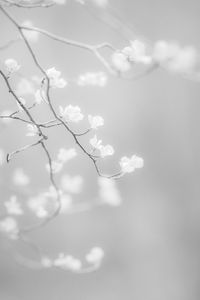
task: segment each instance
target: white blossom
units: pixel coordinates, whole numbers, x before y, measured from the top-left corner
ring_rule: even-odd
[[[37,42],[39,38],[39,32],[33,30],[23,29],[23,33],[26,38],[29,42]],[[28,20],[24,22],[23,21],[22,26],[33,27],[33,23],[30,21]]]
[[[53,0],[53,2],[59,5],[63,5],[66,4],[66,0]]]
[[[46,205],[47,207],[47,198],[43,195],[42,194],[35,197],[30,198],[27,203],[29,208],[30,209],[35,213],[38,218],[44,218],[48,216],[48,211]]]
[[[15,59],[9,58],[11,59],[6,59],[5,62],[5,66],[9,74],[11,74],[18,71],[20,68],[21,67]]]
[[[121,168],[121,172],[124,173],[130,173],[134,171],[138,168],[142,168],[144,166],[144,162],[142,158],[135,155],[134,155],[130,158],[129,158],[125,156],[121,158],[119,163]]]
[[[68,149],[62,148],[60,148],[58,152],[58,154],[56,160],[52,161],[51,167],[51,171],[54,173],[56,173],[60,172],[63,168],[65,163],[66,163],[70,160],[77,156],[77,153],[75,149],[73,148]],[[46,167],[49,172],[50,172],[50,167],[48,163],[46,166]]]
[[[168,68],[173,71],[176,72],[181,72],[185,73],[189,72],[193,70],[197,64],[198,59],[197,54],[197,52],[195,48],[191,46],[187,46],[187,47],[182,48],[177,56],[172,61],[168,63]]]
[[[60,213],[64,214],[65,213],[66,213],[71,209],[72,203],[73,202],[72,197],[68,194],[63,194],[60,199],[61,205]]]
[[[34,97],[35,95],[35,101],[37,104],[41,104],[44,100],[45,98],[45,94],[43,90],[39,90],[39,89],[35,92]]]
[[[28,132],[27,132],[26,136],[34,136],[38,135],[38,129],[36,125],[28,124],[27,123],[27,128]]]
[[[103,158],[107,156],[113,155],[114,153],[114,148],[110,145],[109,144],[104,146],[103,144],[102,146],[102,140],[98,140],[96,135],[94,135],[94,137],[90,139],[90,145],[94,148],[92,149],[99,150],[100,154],[101,157]]]
[[[42,266],[46,268],[49,268],[53,266],[53,261],[47,257],[45,255],[43,258],[42,256],[41,262]]]
[[[58,160],[59,161],[63,163],[65,163],[77,156],[77,152],[75,148],[66,149],[64,148],[60,148],[58,154],[57,158]]]
[[[98,140],[96,135],[94,135],[94,137],[89,140],[91,141],[89,141],[91,145],[94,149],[100,149],[102,145],[102,140]]]
[[[79,271],[81,269],[82,265],[81,261],[74,257],[70,255],[65,255],[64,253],[60,253],[56,259],[54,261],[54,266],[59,267],[64,269],[68,269],[72,271]]]
[[[24,78],[20,79],[20,80],[17,85],[16,90],[17,95],[21,96],[28,95],[33,95],[35,91],[33,85],[31,81],[25,78]]]
[[[17,235],[19,231],[18,224],[16,220],[12,217],[7,217],[3,219],[0,222],[0,231],[7,234],[12,238],[16,238]]]
[[[101,262],[104,256],[104,250],[103,252],[102,248],[98,247],[95,247],[90,250],[90,251],[86,256],[86,261],[89,263],[96,265],[100,265]]]
[[[107,6],[109,1],[107,0],[91,0],[94,4],[102,8],[106,8]]]
[[[63,190],[69,193],[76,194],[80,193],[82,188],[83,183],[83,179],[80,175],[72,176],[68,175],[64,175],[61,179],[61,186]]]
[[[61,106],[59,106],[59,113],[62,118],[67,122],[74,122],[76,123],[82,120],[84,117],[79,106],[75,106],[69,105],[64,108]]]
[[[156,42],[153,49],[153,53],[152,55],[154,60],[160,64],[166,67],[170,70],[176,72],[188,72],[192,70],[196,67],[198,61],[198,57],[196,49],[194,47],[190,46],[182,47],[181,49],[180,45],[174,42],[169,42],[161,40]]]
[[[100,116],[94,116],[88,115],[88,120],[91,128],[93,129],[97,129],[99,127],[104,125],[104,119]]]
[[[114,154],[114,150],[113,146],[112,146],[108,144],[108,145],[103,146],[102,144],[99,149],[101,157],[103,158],[107,156],[110,156]]]
[[[46,167],[47,171],[50,172],[50,171],[54,174],[58,173],[62,170],[63,166],[63,162],[56,161],[52,161],[51,165],[51,169],[49,164],[46,165]]]
[[[30,179],[27,174],[26,174],[22,168],[18,168],[20,169],[16,169],[14,172],[13,177],[13,183],[18,186],[25,186],[29,184],[30,183]]]
[[[110,179],[101,177],[98,179],[99,189],[99,193],[100,199],[102,202],[111,206],[119,206],[122,202],[122,200],[118,189],[116,185],[116,182],[112,179]]]
[[[138,40],[133,40],[135,41],[131,41],[131,45],[127,47],[125,47],[122,51],[122,53],[126,55],[129,61],[135,62],[138,63],[149,64],[152,62],[152,58],[146,54],[146,46],[142,41]]]
[[[56,88],[63,88],[67,85],[67,81],[60,77],[61,76],[61,72],[56,70],[54,67],[52,68],[51,68],[47,70],[46,69],[46,73],[50,81],[50,86]]]
[[[19,202],[18,201],[17,197],[13,195],[9,200],[4,202],[4,205],[6,209],[8,214],[13,215],[22,215],[23,213],[23,211]]]
[[[87,86],[87,85],[103,87],[106,85],[107,81],[107,75],[103,72],[91,73],[93,72],[87,72],[87,73],[80,75],[78,79],[77,84],[80,86]]]
[[[119,71],[121,72],[125,72],[129,70],[130,70],[131,66],[130,62],[128,60],[128,56],[123,53],[119,51],[117,51],[113,53],[111,57],[112,63],[115,68]]]

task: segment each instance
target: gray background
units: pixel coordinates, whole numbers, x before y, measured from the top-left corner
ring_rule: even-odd
[[[78,300],[82,299],[87,300],[199,300],[200,204],[199,200],[200,156],[199,84],[168,73],[162,69],[138,81],[125,81],[110,77],[108,86],[104,89],[94,88],[78,89],[74,86],[53,92],[54,103],[79,104],[85,113],[101,114],[106,122],[105,127],[97,133],[104,141],[112,144],[116,150],[115,156],[102,162],[101,168],[105,171],[114,171],[121,155],[136,153],[145,159],[145,168],[121,179],[118,184],[123,200],[123,206],[113,209],[106,207],[97,209],[89,213],[61,217],[47,227],[32,234],[31,237],[47,252],[53,255],[60,251],[65,251],[81,257],[94,245],[100,245],[106,252],[105,260],[101,269],[95,273],[81,276],[56,270],[32,271],[16,264],[12,255],[18,249],[26,255],[33,256],[30,250],[17,243],[11,244],[2,237],[0,241],[0,299],[5,300]],[[199,20],[200,2],[196,0],[148,0],[110,0],[112,6],[118,10],[122,20],[151,41],[159,39],[178,40],[182,45],[193,44],[199,49]],[[117,47],[123,47],[127,44],[119,34],[100,22],[80,6],[71,2],[64,6],[58,6],[53,8],[28,10],[15,8],[9,10],[21,22],[28,19],[32,20],[35,25],[66,37],[93,44],[105,41],[111,42]],[[44,68],[54,66],[61,71],[64,77],[73,78],[86,71],[105,70],[92,55],[79,49],[70,48],[41,37],[38,43],[33,46]],[[45,158],[39,149],[33,149],[17,157],[0,171],[2,185],[0,191],[1,203],[8,198],[12,190],[11,176],[13,169],[23,166],[32,179],[31,193],[39,191],[50,183],[44,170]],[[65,171],[71,174],[81,174],[85,179],[84,191],[80,196],[81,201],[93,199],[97,192],[97,176],[91,163],[81,154],[79,159]],[[12,123],[8,128],[0,127],[0,146],[8,152],[25,144],[28,138],[23,137],[27,129],[20,124]],[[0,53],[1,62],[10,57],[16,58],[23,67],[22,74],[28,78],[38,73],[22,43],[18,43],[5,52]],[[48,144],[54,157],[59,147],[73,145],[71,138],[61,130],[57,129],[51,131]],[[0,22],[1,44],[16,36],[16,31],[1,13]],[[2,80],[0,84],[1,92],[0,110],[15,108]],[[44,120],[49,117],[49,112],[45,110],[36,114]],[[23,202],[27,200],[20,188],[16,192]]]

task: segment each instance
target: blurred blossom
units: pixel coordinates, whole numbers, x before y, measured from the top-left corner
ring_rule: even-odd
[[[10,217],[7,217],[3,219],[0,222],[0,231],[6,234],[11,238],[16,238],[16,236],[18,232],[19,231],[17,222],[14,218]]]
[[[69,193],[76,194],[80,193],[82,189],[83,183],[83,178],[79,175],[73,176],[67,175],[63,175],[61,179],[61,186],[64,191]]]
[[[27,131],[28,131],[26,135],[26,136],[30,136],[30,137],[38,135],[38,129],[36,125],[28,124],[27,127]]]
[[[41,104],[45,98],[45,94],[44,91],[40,90],[37,90],[34,95],[35,97],[35,101],[37,104]]]
[[[73,200],[71,196],[68,194],[64,194],[62,195],[61,196],[61,208],[60,213],[64,213],[63,214],[68,212],[71,209]]]
[[[114,52],[111,57],[112,63],[114,67],[115,67],[117,71],[124,72],[129,71],[131,69],[131,65],[129,61],[128,62],[128,58],[127,55],[119,51],[115,52]]]
[[[18,83],[16,88],[16,92],[18,96],[22,96],[31,94],[31,95],[35,93],[34,87],[31,81],[25,78],[22,78]]]
[[[13,174],[13,183],[18,186],[25,186],[29,184],[30,183],[30,179],[23,169],[21,168],[17,169],[16,169]]]
[[[5,154],[4,150],[0,148],[0,166],[2,166],[4,164],[5,160]]]
[[[100,7],[105,8],[106,8],[107,4],[108,6],[109,1],[107,0],[91,0],[93,3]]]
[[[99,189],[99,195],[100,199],[102,202],[111,206],[119,206],[122,202],[122,200],[118,189],[116,183],[113,179],[109,179],[101,177],[98,179]]]
[[[66,163],[77,156],[77,153],[75,149],[73,148],[68,149],[62,148],[60,148],[58,152],[57,158],[51,162],[51,170],[54,174],[60,172],[63,168],[65,163]],[[48,163],[46,166],[46,168],[50,173],[50,167]]]
[[[99,127],[104,125],[104,119],[100,116],[94,116],[88,115],[88,119],[91,129],[97,129]]]
[[[63,168],[63,163],[58,161],[52,161],[50,166],[48,163],[46,166],[46,168],[48,172],[52,172],[54,174],[59,173]]]
[[[90,250],[90,251],[86,256],[86,258],[87,262],[92,264],[99,265],[101,262],[104,256],[104,251],[99,247],[95,247]]]
[[[143,42],[138,40],[135,40],[130,42],[131,45],[126,47],[123,50],[122,48],[122,53],[126,55],[128,60],[132,62],[138,63],[149,64],[152,62],[152,58],[146,54],[146,46]]]
[[[61,72],[56,70],[53,66],[52,68],[47,69],[46,72],[47,75],[50,81],[50,87],[57,88],[63,88],[67,85],[67,81],[60,77],[61,76]]]
[[[121,158],[119,163],[121,168],[121,172],[124,173],[130,173],[134,171],[138,168],[142,168],[144,166],[144,162],[142,158],[135,155],[134,155],[130,158],[129,158],[125,156]]]
[[[47,198],[43,195],[42,194],[35,197],[32,197],[29,199],[27,204],[30,210],[31,210],[35,213],[38,218],[44,218],[48,216],[47,203],[48,202]]]
[[[23,33],[26,38],[29,42],[37,42],[39,38],[39,33],[37,31],[31,30],[27,30],[23,29]],[[25,21],[21,24],[21,26],[34,27],[32,22],[29,20]]]
[[[64,108],[61,106],[59,106],[59,113],[62,118],[67,122],[74,122],[76,123],[80,121],[84,118],[84,116],[81,112],[81,110],[79,106],[75,106],[69,105]]]
[[[59,5],[63,5],[67,3],[65,2],[68,0],[52,0],[53,2]]]
[[[97,139],[97,135],[95,134],[93,138],[89,139],[91,140],[89,141],[91,146],[95,149],[100,149],[102,141]]]
[[[11,196],[9,200],[4,202],[4,205],[6,209],[8,214],[13,215],[22,215],[23,213],[23,211],[19,202],[16,196],[14,195],[12,196]]]
[[[82,266],[81,261],[77,259],[70,255],[65,255],[64,253],[60,253],[56,259],[54,261],[54,266],[59,267],[64,269],[68,269],[72,271],[78,271],[80,270]]]
[[[70,160],[76,157],[77,155],[76,149],[74,148],[67,149],[63,148],[60,148],[58,154],[57,158],[58,160],[59,161],[65,163]]]
[[[74,0],[77,2],[83,5],[89,3],[91,3],[97,6],[102,8],[106,8],[109,2],[108,0]]]
[[[108,145],[103,146],[102,144],[100,148],[99,147],[100,152],[100,156],[103,158],[107,156],[112,156],[114,154],[114,150],[113,146],[112,146],[108,144]]]
[[[161,40],[162,41],[157,41],[154,46],[153,53],[153,57],[155,61],[166,67],[170,70],[176,72],[182,72],[186,73],[191,71],[194,70],[198,63],[199,58],[197,52],[197,51],[193,46],[189,46],[183,47],[181,48],[179,44],[174,42],[168,42]]]
[[[21,66],[19,65],[15,59],[9,58],[11,59],[7,59],[5,60],[5,64],[6,70],[7,70],[9,74],[11,74],[18,71],[19,70]]]
[[[77,84],[80,86],[95,86],[104,87],[106,85],[107,81],[107,75],[105,73],[101,72],[96,73],[88,72],[87,73],[80,75],[78,79]]]

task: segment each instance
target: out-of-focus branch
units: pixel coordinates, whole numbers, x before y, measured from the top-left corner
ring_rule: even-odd
[[[17,38],[9,41],[5,44],[0,46],[0,51],[2,51],[6,50],[13,45],[22,40],[20,39],[22,38]]]
[[[55,5],[55,2],[51,1],[47,1],[41,0],[37,1],[37,3],[33,3],[25,1],[21,0],[23,1],[9,0],[1,0],[3,4],[3,5],[10,6],[15,6],[21,8],[47,8],[52,6]]]
[[[105,67],[112,75],[117,75],[116,71],[111,66],[100,53],[99,50],[104,49],[102,48],[107,48],[113,51],[117,50],[109,43],[104,43],[96,45],[91,45],[64,38],[54,34],[42,29],[34,27],[24,26],[20,26],[20,29],[23,30],[23,29],[26,30],[38,32],[56,41],[60,42],[69,46],[71,46],[79,48],[92,52],[97,58]]]

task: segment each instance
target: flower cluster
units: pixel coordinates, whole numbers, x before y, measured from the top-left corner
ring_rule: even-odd
[[[36,125],[28,124],[27,125],[27,132],[26,136],[30,136],[30,137],[38,135],[39,131],[38,133],[38,129]]]
[[[107,83],[107,75],[103,72],[91,73],[93,72],[88,72],[84,74],[79,76],[77,83],[80,86],[95,86],[104,87]]]
[[[59,113],[62,118],[67,122],[72,122],[76,123],[80,121],[84,118],[84,116],[81,112],[81,110],[79,106],[75,106],[69,105],[64,108],[61,106],[59,106]]]
[[[13,183],[17,186],[26,186],[30,183],[30,179],[29,177],[22,168],[17,168],[13,173]]]
[[[64,192],[72,193],[73,194],[77,194],[81,192],[82,187],[83,183],[83,179],[80,175],[72,176],[66,174],[62,176],[61,181],[61,187]]]
[[[110,156],[114,154],[114,149],[110,144],[104,145],[106,146],[102,145],[102,140],[98,140],[97,136],[95,134],[94,137],[90,139],[90,144],[92,147],[92,149],[93,151],[98,150],[100,152],[100,156],[103,158],[107,156]]]
[[[37,42],[39,38],[39,33],[36,31],[31,30],[27,30],[23,29],[23,33],[26,38],[29,42]],[[33,27],[33,23],[29,20],[25,21],[22,24],[22,26]]]
[[[122,157],[119,163],[120,165],[122,174],[128,173],[132,173],[131,172],[135,171],[135,169],[142,168],[144,166],[144,162],[142,158],[135,155],[134,154],[131,158],[125,157],[127,156]]]
[[[25,78],[21,78],[17,85],[16,90],[17,95],[22,96],[26,95],[30,95],[34,94],[34,90],[35,92],[33,85],[31,81]]]
[[[159,65],[167,68],[168,70],[181,73],[188,73],[195,70],[199,64],[199,56],[196,49],[192,46],[188,46],[182,47],[177,43],[173,42],[169,42],[162,40],[156,41],[152,48],[153,49],[147,51],[147,45],[143,42],[139,40],[133,40],[135,41],[130,41],[130,45],[125,47],[121,50],[116,51],[112,54],[111,58],[112,64],[115,69],[120,72],[125,72],[130,70],[135,63],[139,63],[147,66],[150,65]]]
[[[133,40],[135,41],[130,41],[130,46],[127,46],[120,51],[117,51],[113,53],[111,58],[113,66],[119,71],[121,72],[125,72],[131,69],[131,65],[134,63],[140,63],[146,65],[152,64],[152,60],[151,56],[147,55],[147,51],[146,46],[143,42],[138,40]]]
[[[169,69],[170,70],[175,72],[186,73],[194,70],[198,63],[199,59],[196,49],[192,46],[181,47],[180,45],[174,42],[167,42],[162,40],[156,42],[153,49],[153,53],[152,55],[154,60],[159,64]]]
[[[53,173],[57,173],[61,171],[65,163],[66,163],[70,160],[77,156],[77,153],[75,149],[73,148],[68,149],[62,148],[60,148],[57,156],[56,160],[52,161],[51,170]],[[51,166],[47,165],[47,170],[50,171],[50,167]]]
[[[51,69],[46,70],[46,73],[50,81],[50,87],[57,88],[63,88],[67,85],[67,81],[64,79],[59,76],[61,76],[61,72],[56,70],[54,67],[53,68],[49,68]]]
[[[8,216],[4,218],[0,221],[0,232],[4,233],[5,234],[10,238],[12,239],[16,239],[19,232],[19,229],[17,221],[12,217]]]
[[[35,99],[35,103],[37,104],[41,104],[45,99],[45,94],[43,90],[39,90],[39,89],[34,93]]]
[[[41,263],[45,268],[56,267],[65,270],[69,270],[73,272],[82,273],[86,272],[89,270],[95,270],[100,267],[104,254],[103,250],[99,247],[95,247],[90,250],[90,251],[85,257],[86,262],[90,265],[89,266],[84,268],[83,264],[80,259],[78,259],[73,256],[68,254],[60,253],[58,255],[55,259],[51,259],[48,257],[43,257],[41,261]]]
[[[118,189],[117,188],[116,183],[113,179],[109,179],[101,177],[98,180],[99,187],[99,191],[100,201],[101,199],[102,203],[107,204],[111,206],[119,206],[122,202],[122,200]]]
[[[1,232],[7,235],[7,237],[11,238],[12,239],[16,239],[18,238],[19,228],[18,223],[15,217],[25,214],[22,208],[20,203],[15,195],[12,195],[9,200],[8,200],[4,202],[4,206],[6,211],[6,217],[2,218],[0,222],[0,232]]]
[[[17,72],[20,68],[21,67],[17,62],[15,59],[9,58],[11,59],[6,59],[5,62],[5,66],[8,73],[11,74]]]
[[[88,119],[90,126],[91,129],[99,129],[97,128],[104,125],[104,119],[100,116],[94,116],[88,115]]]
[[[23,213],[22,207],[21,206],[16,196],[14,195],[12,196],[11,196],[9,200],[5,201],[4,203],[5,209],[6,207],[7,214],[12,215],[22,215]]]

